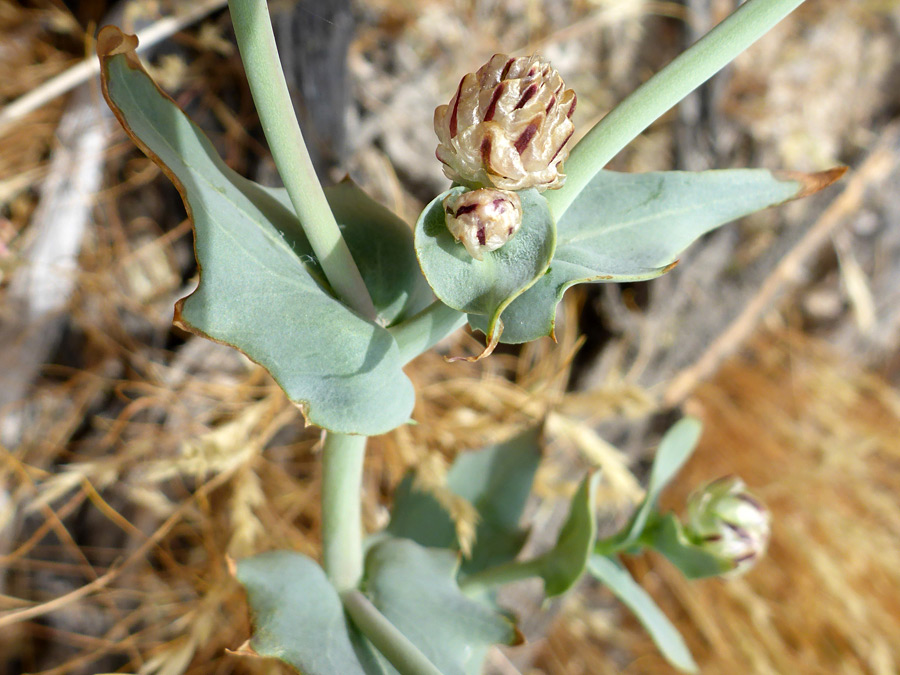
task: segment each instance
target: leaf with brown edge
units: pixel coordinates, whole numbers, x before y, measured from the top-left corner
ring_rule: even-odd
[[[398,347],[387,329],[356,314],[333,296],[284,191],[264,188],[240,176],[225,165],[206,137],[144,71],[134,53],[136,40],[112,27],[103,28],[98,40],[104,94],[111,108],[139,148],[161,167],[180,192],[195,230],[195,249],[201,280],[196,290],[177,304],[175,322],[184,329],[236,348],[267,369],[311,423],[338,432],[376,435],[408,421],[414,402],[413,386],[403,372]],[[359,209],[345,208],[343,227],[355,233],[347,238],[354,256],[386,255],[383,249],[368,245],[372,233],[360,235],[358,228],[388,228],[399,233],[388,212],[376,212],[370,222],[358,217]],[[380,286],[384,323],[415,310],[406,301],[387,292],[372,275],[366,285]],[[396,270],[397,259],[359,265],[374,275],[383,269]],[[422,302],[415,278],[400,287],[414,304]],[[352,185],[334,187],[332,197],[344,201],[355,198]],[[405,250],[394,251],[395,258],[413,256],[411,237]]]
[[[801,190],[791,198],[793,200],[800,199],[814,194],[828,187],[844,176],[848,169],[845,165],[822,171],[811,173],[788,171],[774,171],[773,174],[777,179],[784,181],[792,181],[801,184]]]
[[[226,653],[236,656],[255,658],[264,658],[251,647],[251,641],[248,639],[235,650],[225,648]]]
[[[635,174],[600,171],[557,222],[557,247],[547,273],[506,307],[503,312],[504,330],[500,342],[515,344],[553,335],[556,307],[568,288],[578,283],[643,281],[658,277],[673,269],[683,251],[701,236],[729,222],[759,210],[808,195],[827,186],[842,176],[845,168],[838,168],[814,174],[745,169],[698,172],[666,172]],[[471,327],[487,332],[489,328],[485,317],[469,313]]]

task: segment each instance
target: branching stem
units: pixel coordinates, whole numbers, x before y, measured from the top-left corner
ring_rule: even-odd
[[[345,591],[341,596],[345,609],[357,627],[393,666],[403,675],[441,675],[441,673],[422,652],[385,617],[379,611],[363,593],[357,590]]]

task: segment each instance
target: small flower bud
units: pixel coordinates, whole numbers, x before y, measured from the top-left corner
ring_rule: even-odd
[[[446,226],[455,239],[463,244],[470,255],[477,260],[482,260],[484,251],[493,251],[501,247],[514,236],[522,221],[522,210],[519,196],[515,193],[496,189],[485,188],[456,194],[451,194],[443,200]]]
[[[449,104],[435,109],[434,126],[440,142],[436,151],[446,176],[455,181],[516,191],[532,187],[541,191],[561,187],[565,178],[559,167],[568,155],[566,145],[574,130],[571,119],[576,103],[575,91],[566,88],[557,71],[538,56],[512,58],[498,53],[476,72],[465,75]]]
[[[765,506],[749,493],[743,481],[735,476],[728,476],[711,482],[693,494],[688,500],[688,521],[685,532],[705,549],[733,565],[732,575],[739,575],[750,569],[766,550],[770,534],[770,516]]]

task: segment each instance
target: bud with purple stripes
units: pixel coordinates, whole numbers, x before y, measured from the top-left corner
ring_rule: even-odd
[[[522,220],[522,211],[520,197],[514,192],[489,188],[483,188],[466,192],[451,194],[443,200],[445,215],[445,221],[449,230],[456,240],[464,245],[468,253],[476,260],[482,260],[485,252],[497,250],[510,240],[519,228]]]
[[[539,191],[562,187],[565,177],[560,168],[568,154],[567,143],[575,130],[571,119],[576,103],[576,96],[550,64],[537,56],[515,58],[497,54],[476,72],[464,76],[449,104],[435,109],[434,126],[440,142],[435,153],[449,179],[473,187],[491,187],[515,191],[536,187]]]
[[[770,514],[761,502],[748,492],[745,483],[737,476],[728,476],[713,481],[690,496],[688,503],[688,521],[685,528],[687,535],[706,551],[715,555],[733,567],[727,575],[739,575],[749,570],[764,553],[767,547],[770,535]]]

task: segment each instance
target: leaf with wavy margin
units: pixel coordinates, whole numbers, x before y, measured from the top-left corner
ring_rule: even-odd
[[[842,167],[814,174],[745,169],[692,172],[624,173],[600,171],[557,222],[557,246],[548,273],[508,305],[503,312],[504,330],[500,342],[514,344],[553,335],[557,305],[568,288],[578,283],[644,281],[663,275],[674,267],[680,254],[698,238],[724,224],[762,209],[809,195],[828,186],[842,176],[846,169]],[[469,325],[486,333],[489,329],[488,320],[474,312],[469,315]]]
[[[195,229],[195,249],[201,276],[199,287],[176,305],[175,322],[182,328],[236,348],[267,369],[292,400],[300,406],[309,422],[337,432],[376,435],[408,421],[414,402],[414,388],[403,372],[397,343],[382,325],[366,320],[341,303],[330,290],[283,190],[264,188],[238,175],[224,164],[207,137],[146,74],[134,52],[138,41],[113,27],[105,27],[98,38],[104,94],[111,108],[139,148],[161,167],[180,192]],[[351,185],[343,184],[329,191],[335,211],[385,324],[413,313],[428,299],[412,253],[411,235],[387,209],[374,209],[371,201]]]

